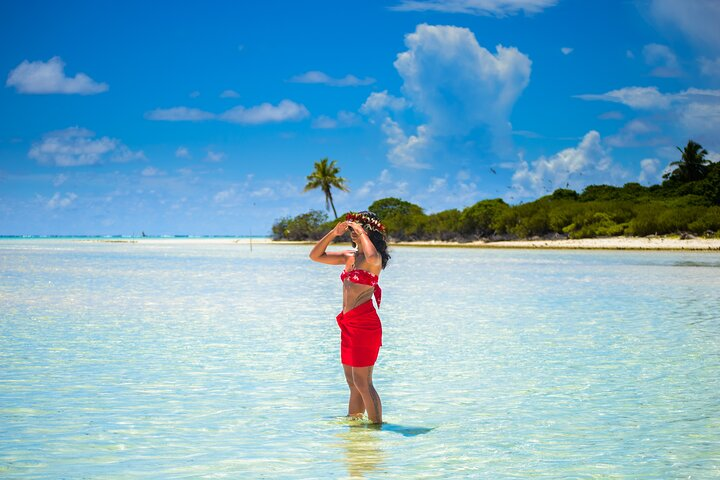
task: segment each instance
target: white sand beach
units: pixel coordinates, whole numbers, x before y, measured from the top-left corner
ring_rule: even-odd
[[[616,237],[585,239],[533,240],[521,240],[490,242],[481,241],[468,243],[448,242],[399,242],[391,245],[396,246],[446,246],[476,248],[517,248],[540,249],[594,249],[617,250],[720,250],[720,239],[697,238],[683,239],[676,237],[661,237]]]
[[[442,247],[465,248],[515,248],[538,249],[594,249],[617,250],[682,250],[705,251],[720,251],[720,239],[714,238],[699,238],[681,239],[677,236],[671,237],[654,236],[652,237],[616,237],[585,239],[533,240],[520,240],[489,242],[479,241],[466,243],[437,241],[391,242],[390,247]],[[81,239],[77,241],[88,242],[113,242],[136,243],[146,245],[194,245],[198,244],[211,245],[229,245],[233,244],[242,245],[269,245],[306,244],[310,245],[316,243],[309,241],[274,241],[270,238],[226,237],[228,238],[133,238]]]

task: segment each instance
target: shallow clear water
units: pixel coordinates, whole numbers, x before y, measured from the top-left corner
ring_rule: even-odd
[[[720,478],[720,257],[719,253],[568,251],[396,248],[387,270],[382,274],[384,339],[373,379],[383,401],[385,425],[379,430],[350,424],[340,418],[346,414],[347,390],[339,360],[339,332],[334,318],[341,306],[340,268],[313,263],[307,257],[310,246],[249,245],[180,243],[145,244],[67,240],[10,240],[0,240],[0,473],[3,478],[448,478]]]

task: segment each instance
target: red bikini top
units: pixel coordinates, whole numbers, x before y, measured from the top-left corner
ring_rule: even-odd
[[[374,287],[374,296],[379,309],[380,306],[382,291],[378,283],[378,276],[361,269],[354,269],[350,271],[343,271],[340,276],[341,281],[347,279],[354,283],[368,285]]]

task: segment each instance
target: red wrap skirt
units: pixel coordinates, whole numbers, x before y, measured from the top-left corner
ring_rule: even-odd
[[[364,367],[374,365],[378,357],[379,349],[382,344],[382,326],[372,301],[369,300],[347,312],[338,314],[336,319],[341,331],[341,360],[343,364],[355,367]]]

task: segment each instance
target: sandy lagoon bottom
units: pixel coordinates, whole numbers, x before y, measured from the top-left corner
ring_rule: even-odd
[[[338,333],[334,318],[341,301],[339,269],[309,262],[307,246],[239,244],[188,242],[138,244],[48,240],[1,240],[0,245],[0,477],[13,478],[720,478],[720,254],[703,252],[633,252],[394,248],[390,267],[382,274],[384,339],[374,381],[383,400],[386,425],[376,430],[343,420],[348,393],[339,362]]]

